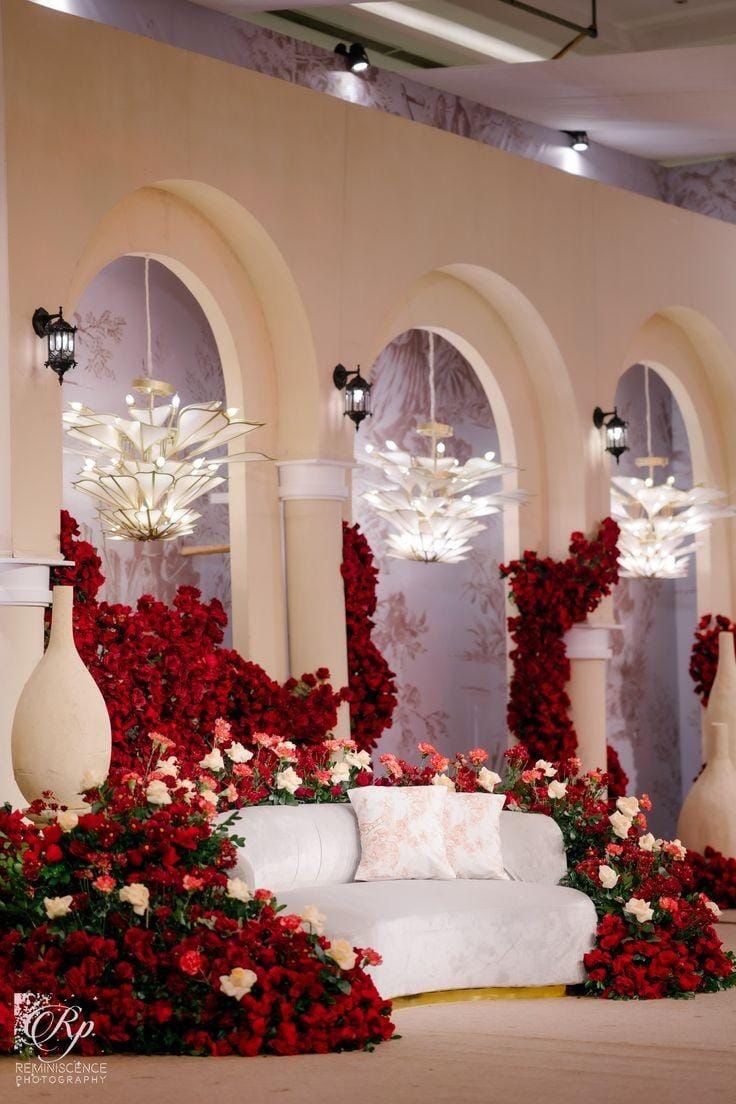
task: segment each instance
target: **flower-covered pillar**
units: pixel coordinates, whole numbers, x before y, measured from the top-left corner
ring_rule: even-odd
[[[570,699],[570,715],[577,736],[578,746],[576,754],[581,761],[583,772],[599,768],[605,770],[607,761],[606,740],[606,691],[607,663],[612,655],[610,644],[610,625],[585,622],[574,626],[566,635],[567,654],[570,661],[570,679],[566,688]]]
[[[341,572],[343,536],[342,532],[343,510],[349,494],[346,476],[353,464],[337,461],[312,459],[279,462],[279,494],[283,508],[284,558],[290,670],[294,678],[323,666],[329,668],[332,685],[338,689],[348,684],[347,648],[344,587]],[[350,737],[349,706],[340,706],[337,730],[340,737]]]

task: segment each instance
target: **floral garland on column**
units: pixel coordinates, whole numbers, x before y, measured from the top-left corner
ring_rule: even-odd
[[[390,726],[397,703],[397,689],[394,673],[372,639],[377,601],[376,593],[378,574],[371,548],[357,524],[351,526],[343,523],[343,561],[341,567],[345,595],[351,726],[351,736],[359,749],[369,751],[374,749],[384,730]]]
[[[575,753],[578,741],[570,715],[570,699],[566,689],[571,671],[565,640],[566,633],[576,624],[583,622],[618,581],[618,525],[609,517],[601,523],[595,539],[589,540],[580,532],[572,533],[568,559],[561,561],[539,556],[535,551],[525,551],[522,557],[500,568],[502,578],[509,579],[511,596],[518,613],[507,621],[514,646],[510,654],[514,669],[509,690],[508,727],[531,754],[564,761]],[[628,782],[614,749],[608,747],[609,786],[613,796],[625,793]]]

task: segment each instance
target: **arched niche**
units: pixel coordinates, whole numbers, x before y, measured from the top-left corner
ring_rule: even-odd
[[[518,546],[518,507],[478,519],[485,528],[472,539],[472,549],[464,560],[455,564],[414,562],[392,557],[388,549],[389,526],[362,496],[377,482],[375,468],[363,463],[367,449],[383,449],[388,439],[415,455],[428,455],[431,447],[416,427],[430,420],[429,344],[434,346],[436,419],[453,427],[453,434],[445,441],[446,455],[461,461],[490,452],[513,464],[515,450],[508,412],[499,391],[497,398],[500,414],[498,420],[465,349],[478,356],[468,345],[433,328],[415,328],[396,336],[381,352],[370,373],[373,384],[373,417],[363,422],[354,442],[358,467],[353,476],[353,516],[369,539],[379,571],[378,605],[374,618],[374,639],[396,673],[398,704],[391,729],[383,738],[382,748],[408,758],[416,754],[416,743],[428,740],[449,757],[457,751],[458,741],[468,747],[480,745],[490,751],[496,768],[507,745],[506,714],[507,688],[506,587],[498,572],[509,542]],[[498,479],[480,485],[477,495],[502,489]],[[517,472],[506,483],[518,484]]]
[[[493,272],[472,265],[454,264],[428,274],[409,287],[377,333],[364,360],[370,364],[396,335],[414,328],[432,329],[451,342],[473,367],[489,400],[498,427],[502,456],[520,468],[519,482],[531,494],[528,502],[519,512],[519,528],[516,540],[507,532],[506,556],[515,555],[523,547],[542,549],[554,555],[565,555],[572,530],[586,528],[586,500],[584,439],[567,369],[551,333],[538,312],[520,290]]]
[[[634,788],[659,787],[654,806],[666,814],[667,821],[654,824],[654,831],[673,832],[680,803],[703,759],[699,732],[702,715],[688,672],[689,654],[698,617],[705,612],[732,614],[734,521],[719,521],[698,537],[698,545],[688,579],[679,581],[623,580],[613,597],[616,619],[624,624],[624,633],[613,633],[614,656],[609,673],[608,718],[612,741],[623,753],[624,766],[642,775],[630,745],[640,741],[639,760],[654,782],[637,776]],[[629,421],[635,448],[621,460],[620,468],[605,465],[606,473],[643,474],[633,466],[633,457],[647,451],[642,443],[645,423],[644,368],[649,367],[652,398],[660,406],[653,444],[654,455],[674,455],[673,467],[655,475],[660,480],[673,473],[679,486],[702,483],[725,490],[733,503],[735,496],[733,442],[729,427],[736,380],[736,359],[715,326],[693,308],[667,307],[644,321],[628,346],[615,394],[609,396]],[[639,380],[627,408],[622,391],[638,372]],[[662,762],[646,764],[653,756]]]
[[[719,487],[729,494],[731,501],[736,501],[736,452],[730,422],[736,399],[736,358],[714,325],[701,314],[689,308],[670,307],[647,319],[628,347],[621,372],[636,364],[648,364],[663,380],[671,392],[683,419],[691,457],[693,481]],[[732,615],[736,573],[732,553],[736,523],[723,521],[701,537],[696,555],[696,573],[699,609]]]
[[[685,577],[677,579],[622,578],[614,590],[612,607],[617,630],[611,634],[613,654],[608,673],[607,712],[610,742],[617,748],[634,793],[648,792],[654,803],[650,826],[658,836],[673,836],[681,803],[701,765],[700,708],[688,673],[690,650],[698,613],[696,566],[693,558]],[[672,478],[680,489],[694,485],[692,453],[683,413],[666,379],[672,376],[657,363],[631,365],[619,380],[614,401],[621,416],[629,422],[629,451],[621,457],[612,474],[622,478],[647,478],[650,470],[636,465],[636,458],[650,455],[669,460],[667,467],[653,467],[655,484]],[[646,425],[646,390],[650,396],[651,447],[648,441]]]
[[[240,407],[245,417],[265,424],[248,439],[249,446],[273,457],[314,455],[319,443],[320,417],[314,348],[303,305],[278,248],[257,221],[235,201],[209,186],[189,181],[168,181],[128,194],[101,220],[74,267],[67,300],[70,312],[95,274],[120,255],[148,255],[168,267],[187,287],[203,309],[216,341],[225,382],[228,405]],[[264,462],[232,466],[230,485],[230,532],[234,645],[240,652],[262,664],[275,678],[288,674],[286,622],[281,563],[280,517],[276,465]]]
[[[205,599],[217,598],[231,616],[230,558],[227,554],[190,556],[185,553],[194,545],[223,546],[229,539],[227,495],[203,496],[194,505],[200,515],[195,536],[179,540],[143,542],[109,540],[100,525],[95,501],[74,487],[83,467],[82,445],[65,436],[63,504],[82,526],[83,534],[100,552],[105,583],[101,595],[104,600],[134,606],[141,594],[150,594],[170,604],[179,585],[198,586]],[[77,367],[65,382],[63,397],[70,402],[77,401],[100,413],[125,413],[125,395],[133,390],[133,381],[146,373],[146,260],[140,256],[119,257],[99,272],[81,295],[73,318],[77,328]],[[198,301],[168,267],[150,260],[151,376],[172,386],[182,406],[205,401],[226,402],[224,380],[214,337]]]

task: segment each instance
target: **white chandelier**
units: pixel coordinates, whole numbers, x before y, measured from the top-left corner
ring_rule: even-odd
[[[228,476],[219,470],[230,462],[264,458],[260,452],[212,456],[208,454],[257,429],[260,424],[238,420],[236,408],[224,409],[220,401],[198,403],[181,407],[179,397],[169,383],[150,378],[151,348],[149,261],[146,257],[147,376],[134,380],[131,389],[142,397],[138,402],[132,393],[126,396],[127,415],[98,414],[78,401],[62,416],[68,436],[83,445],[84,465],[74,486],[95,500],[103,530],[109,540],[170,540],[191,534],[200,515],[191,508],[194,501],[223,483]],[[155,399],[168,399],[158,406]]]
[[[465,559],[471,549],[470,540],[487,527],[476,519],[497,513],[506,505],[519,502],[527,496],[522,491],[500,492],[473,497],[467,492],[487,479],[508,475],[515,469],[496,462],[493,451],[470,459],[462,466],[457,459],[446,457],[444,439],[453,436],[453,427],[436,422],[434,342],[434,333],[429,333],[430,422],[417,426],[417,432],[431,441],[430,456],[415,456],[398,448],[393,441],[387,441],[384,450],[377,450],[367,444],[365,463],[380,470],[388,485],[366,491],[362,497],[394,528],[387,538],[389,555],[396,558],[426,562],[456,563]]]
[[[689,560],[698,545],[695,535],[708,529],[715,520],[736,515],[736,508],[725,503],[726,494],[719,490],[698,485],[684,491],[676,487],[674,475],[661,484],[654,484],[654,469],[668,465],[669,459],[652,455],[649,368],[645,365],[646,424],[647,428],[647,456],[636,458],[636,466],[649,469],[648,478],[642,479],[617,476],[612,479],[612,513],[621,530],[619,568],[621,577],[671,579],[682,578],[687,575]]]

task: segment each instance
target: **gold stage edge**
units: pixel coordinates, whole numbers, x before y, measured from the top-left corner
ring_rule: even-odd
[[[394,1010],[433,1004],[482,1001],[487,1000],[514,1000],[559,999],[566,995],[566,985],[551,985],[532,987],[492,987],[446,990],[416,994],[393,999],[392,1003]]]

